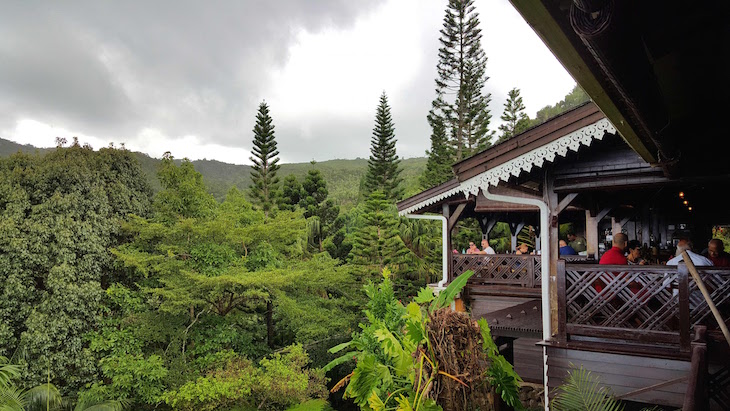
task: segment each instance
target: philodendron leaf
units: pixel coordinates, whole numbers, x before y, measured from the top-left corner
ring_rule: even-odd
[[[441,291],[436,299],[431,303],[430,310],[432,312],[445,307],[451,304],[459,293],[466,285],[470,277],[474,275],[474,271],[468,269],[464,274],[460,275],[453,280],[449,284],[446,289]]]
[[[436,298],[434,294],[432,289],[429,287],[423,287],[419,292],[417,296],[418,297],[415,297],[413,301],[418,304],[425,304],[429,303],[435,299]]]

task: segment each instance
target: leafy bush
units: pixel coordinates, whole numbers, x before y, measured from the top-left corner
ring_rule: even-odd
[[[317,398],[325,398],[327,394],[324,372],[319,370],[306,369],[309,359],[301,345],[292,345],[285,350],[283,354],[275,353],[268,359],[261,360],[258,368],[250,361],[239,357],[230,359],[223,367],[210,371],[206,376],[188,382],[176,390],[169,391],[163,395],[163,400],[175,410],[195,410],[208,411],[224,409],[232,407],[251,407],[267,410],[279,410]]]

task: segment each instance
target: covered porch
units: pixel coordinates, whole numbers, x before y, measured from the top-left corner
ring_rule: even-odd
[[[463,294],[472,316],[486,318],[505,353],[525,380],[545,383],[547,393],[561,383],[570,364],[581,364],[606,377],[616,392],[625,399],[680,407],[699,376],[692,377],[693,369],[706,377],[700,387],[720,399],[727,395],[729,370],[717,364],[723,357],[716,331],[703,332],[703,327],[716,328],[684,267],[662,265],[673,253],[678,238],[691,237],[700,253],[712,236],[712,226],[729,223],[730,206],[715,199],[714,184],[730,182],[727,178],[709,177],[675,178],[646,162],[624,142],[595,105],[588,103],[454,165],[455,179],[398,203],[399,214],[441,214],[446,221],[448,243],[457,222],[468,217],[478,220],[482,238],[487,238],[497,221],[509,224],[513,252],[520,226],[531,225],[537,234],[534,255],[501,254],[473,255],[449,252],[446,276],[447,282],[469,270],[475,271]],[[650,266],[598,266],[600,255],[611,247],[611,237],[619,231],[640,242]],[[578,234],[587,238],[587,256],[558,256],[559,226],[570,222]],[[726,308],[730,297],[730,270],[710,269],[702,273],[713,288],[713,301],[723,307],[726,322],[730,317]],[[704,363],[691,354],[704,343]],[[638,364],[647,375],[632,376]],[[601,280],[605,287],[599,292],[592,285]]]

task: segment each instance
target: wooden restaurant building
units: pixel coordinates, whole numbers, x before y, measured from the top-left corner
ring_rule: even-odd
[[[459,219],[476,218],[486,239],[497,221],[508,222],[514,236],[524,224],[536,227],[536,255],[470,255],[446,253],[446,282],[470,269],[475,271],[463,294],[473,316],[485,317],[523,379],[546,384],[546,402],[574,365],[589,369],[621,399],[693,410],[730,409],[730,349],[708,304],[684,263],[672,267],[660,263],[673,254],[677,239],[689,237],[699,253],[713,236],[713,227],[730,225],[730,152],[725,117],[729,107],[726,102],[708,103],[729,95],[724,66],[716,57],[718,43],[726,50],[730,35],[725,4],[709,2],[683,3],[610,1],[512,0],[513,4],[593,100],[454,165],[454,179],[397,203],[400,215],[439,215],[445,220],[447,243]],[[653,249],[652,264],[629,266],[598,265],[601,253],[612,246],[606,239],[619,231]],[[725,324],[730,323],[730,267],[696,267]],[[587,257],[558,256],[559,224],[572,223],[587,240]]]

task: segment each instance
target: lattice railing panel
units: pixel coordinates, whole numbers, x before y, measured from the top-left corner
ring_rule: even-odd
[[[469,270],[473,270],[475,274],[470,278],[470,284],[493,285],[501,285],[525,287],[539,287],[541,267],[539,256],[526,256],[514,255],[495,254],[491,255],[452,255],[452,262],[453,278]]]
[[[583,268],[573,264],[565,273],[566,319],[569,324],[662,331],[675,331],[679,329],[679,310],[678,273],[670,269],[665,272],[646,272],[639,268],[626,268],[610,265],[610,270],[593,268]]]
[[[698,267],[700,276],[710,294],[712,301],[718,308],[723,318],[727,321],[730,316],[730,272]],[[690,317],[692,325],[703,324],[710,317],[714,323],[708,303],[707,303],[694,280],[690,278],[689,285],[689,301]]]

